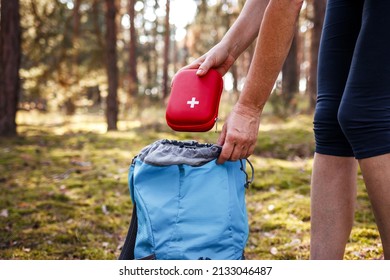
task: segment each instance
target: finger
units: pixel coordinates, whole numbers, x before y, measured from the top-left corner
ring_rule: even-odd
[[[176,76],[180,71],[185,70],[194,69],[198,69],[200,65],[201,65],[203,61],[203,57],[201,57],[196,60],[188,65],[185,66],[179,69],[175,74],[171,80],[171,84],[170,86],[172,87]]]
[[[229,160],[234,161],[239,160],[241,157],[242,152],[243,154],[242,147],[243,146],[238,145],[234,145],[234,147],[233,152],[232,152],[230,157]]]
[[[225,143],[222,148],[222,150],[218,158],[217,163],[218,164],[222,164],[228,160],[230,158],[233,151],[234,145],[228,144],[230,143]]]
[[[248,157],[248,148],[246,146],[242,146],[241,151],[240,159],[244,159]]]
[[[198,69],[200,65],[204,62],[205,58],[205,56],[202,56],[198,58],[189,64],[181,68],[179,71],[189,69]]]
[[[225,123],[222,128],[222,130],[217,142],[217,143],[219,146],[223,146],[225,142],[226,134],[227,130],[226,125]]]
[[[197,75],[202,76],[206,74],[209,70],[211,68],[214,66],[215,66],[215,59],[209,56],[199,65],[199,67],[196,73]]]
[[[186,66],[185,66],[178,71],[193,69],[198,69],[201,64],[201,62],[196,62],[198,63],[192,63]]]
[[[247,152],[246,158],[253,154],[255,150],[256,143],[254,144],[252,144],[249,148]]]

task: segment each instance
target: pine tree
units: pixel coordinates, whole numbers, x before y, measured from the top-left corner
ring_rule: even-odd
[[[21,52],[21,43],[20,34],[21,36],[19,9],[19,0],[1,0],[1,7],[0,40],[0,136],[12,136],[17,134],[16,116],[18,104],[20,83],[19,78],[19,72]]]

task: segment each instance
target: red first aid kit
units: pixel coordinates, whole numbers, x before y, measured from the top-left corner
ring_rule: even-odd
[[[223,80],[221,74],[212,68],[203,76],[196,75],[197,69],[186,69],[180,71],[176,74],[172,83],[171,91],[166,111],[166,122],[174,131],[203,132],[210,130],[214,125],[217,120],[220,100],[223,88]]]

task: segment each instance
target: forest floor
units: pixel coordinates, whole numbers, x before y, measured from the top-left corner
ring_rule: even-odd
[[[214,130],[206,133],[182,133],[174,132],[166,126],[163,114],[154,108],[137,111],[125,121],[119,121],[119,131],[106,133],[104,116],[100,114],[79,114],[68,118],[59,114],[19,113],[18,126],[19,137],[0,139],[0,259],[89,259],[108,260],[117,259],[127,231],[132,209],[127,183],[128,167],[133,157],[145,146],[159,139],[190,139],[214,144],[219,136]],[[297,115],[284,120],[269,116],[263,116],[255,154],[250,157],[255,169],[255,178],[246,195],[250,227],[250,234],[246,250],[246,259],[261,260],[304,260],[309,258],[310,208],[310,181],[314,142],[312,130],[312,115]],[[355,222],[346,250],[345,259],[379,259],[383,257],[380,239],[360,172],[359,174]]]

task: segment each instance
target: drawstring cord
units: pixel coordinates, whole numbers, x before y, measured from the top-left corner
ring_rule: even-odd
[[[248,188],[250,184],[254,181],[254,168],[252,164],[249,159],[246,159],[246,160],[250,166],[251,170],[251,178],[249,181],[249,176],[244,167],[243,160],[240,159],[241,168],[240,168],[244,173],[246,175],[246,179],[245,188]]]

